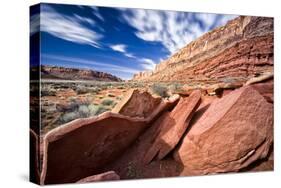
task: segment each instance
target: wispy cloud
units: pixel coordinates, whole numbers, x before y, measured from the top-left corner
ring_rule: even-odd
[[[130,58],[137,58],[131,53],[127,52],[127,45],[123,44],[116,44],[108,46],[113,50],[121,53],[126,56]]]
[[[92,29],[85,26],[85,22],[89,24],[93,24],[95,22],[88,18],[82,17],[77,15],[73,16],[67,16],[59,13],[52,8],[46,5],[45,4],[41,12],[41,20],[40,27],[41,31],[46,32],[56,37],[69,41],[76,43],[90,45],[96,47],[100,47],[99,42],[99,41],[103,36]]]
[[[99,19],[102,21],[106,21],[104,19],[100,13],[98,9],[98,7],[92,6],[91,8],[94,10],[92,11],[93,15],[94,15]]]
[[[167,49],[171,54],[183,47],[188,43],[200,36],[214,26],[218,26],[224,24],[229,20],[234,18],[235,16],[231,15],[227,15],[223,16],[214,14],[187,13],[183,12],[167,11],[147,10],[139,9],[125,9],[123,16],[124,20],[130,25],[136,29],[135,35],[139,38],[146,41],[150,41],[161,42]]]
[[[40,28],[40,15],[38,14],[36,14],[30,17],[30,35],[32,35],[36,33],[37,32],[39,32]]]
[[[141,66],[146,70],[154,70],[156,65],[156,64],[152,59],[146,58],[141,58],[139,61],[141,62]]]
[[[91,25],[94,25],[95,23],[93,19],[80,16],[76,14],[74,14],[74,17],[78,20],[82,22],[87,23]]]
[[[114,45],[110,45],[110,48],[114,50],[114,51],[123,52],[123,53],[126,52],[126,45],[122,44],[118,44]]]
[[[121,72],[134,74],[139,72],[139,70],[123,66],[113,64],[109,64],[100,62],[93,61],[80,58],[71,57],[61,56],[46,54],[42,54],[42,58],[46,59],[45,60],[45,64],[48,64],[48,60],[55,61],[57,62],[55,63],[63,62],[63,64],[67,63],[81,67],[81,65],[89,68],[98,67],[98,70],[109,71],[116,71]]]

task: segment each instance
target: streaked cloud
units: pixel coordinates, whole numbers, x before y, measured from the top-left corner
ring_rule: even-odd
[[[85,59],[73,57],[60,56],[47,54],[42,54],[42,58],[46,59],[45,60],[45,64],[48,64],[48,60],[51,60],[57,62],[55,63],[60,63],[60,62],[64,64],[66,63],[82,67],[82,66],[85,67],[93,69],[97,68],[99,68],[95,70],[98,70],[106,71],[110,72],[115,71],[127,73],[134,74],[139,72],[139,70],[132,68],[127,67],[119,65],[111,64],[100,62]]]
[[[154,70],[156,65],[156,64],[152,59],[146,58],[141,58],[140,61],[142,63],[141,66],[146,70]]]
[[[215,14],[199,13],[190,13],[170,11],[147,10],[139,9],[126,9],[123,14],[123,18],[128,24],[136,29],[135,35],[139,38],[146,41],[157,42],[162,43],[171,54],[183,47],[188,43],[197,38],[209,30],[211,27],[218,26],[225,24],[228,20],[232,19],[236,16],[230,15],[225,15],[223,16]]]
[[[41,31],[46,32],[56,37],[69,41],[80,44],[85,44],[90,45],[96,47],[100,47],[99,42],[99,41],[103,36],[92,29],[85,26],[85,21],[89,24],[93,24],[95,22],[91,20],[92,19],[76,15],[74,16],[68,16],[59,13],[52,8],[46,5],[42,8],[41,14],[41,18],[40,27]]]
[[[93,15],[94,15],[99,19],[102,21],[105,21],[103,17],[100,13],[98,9],[98,7],[92,6],[91,8],[94,10],[92,11]]]
[[[133,54],[128,52],[127,49],[127,45],[123,44],[116,44],[114,45],[110,45],[109,47],[113,50],[121,53],[125,56],[131,58],[136,58],[134,54],[133,56]]]

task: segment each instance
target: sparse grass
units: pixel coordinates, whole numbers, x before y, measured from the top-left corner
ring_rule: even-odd
[[[105,99],[100,103],[105,106],[110,106],[114,104],[114,100],[110,99]]]
[[[175,93],[181,91],[183,86],[181,86],[183,85],[178,83],[174,83],[170,85],[169,86],[169,91],[170,89],[171,93]]]
[[[168,95],[168,91],[167,87],[164,86],[159,84],[154,83],[151,87],[151,91],[155,94],[159,96],[164,97],[164,98],[170,96]]]
[[[91,104],[89,105],[81,105],[76,109],[73,111],[64,113],[59,119],[59,122],[63,124],[71,121],[78,118],[84,118],[93,116],[98,115],[104,112],[109,110],[109,109],[101,105]]]

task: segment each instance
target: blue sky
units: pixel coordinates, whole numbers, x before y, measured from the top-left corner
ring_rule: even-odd
[[[113,8],[90,6],[67,5],[53,4],[41,4],[40,11],[32,11],[30,21],[30,33],[31,37],[38,36],[40,31],[41,43],[41,64],[92,69],[110,73],[124,79],[131,79],[134,74],[140,71],[149,70],[153,70],[156,64],[166,59],[175,52],[203,34],[219,26],[224,25],[227,21],[236,17],[235,15],[230,15],[182,12],[155,10]]]

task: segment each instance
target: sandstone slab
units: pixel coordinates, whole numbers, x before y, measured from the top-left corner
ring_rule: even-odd
[[[103,167],[108,163],[114,160],[127,149],[147,126],[148,125],[146,119],[140,118],[133,118],[109,112],[106,112],[96,117],[75,120],[51,131],[44,137],[44,151],[43,168],[41,178],[41,184],[49,184],[68,183],[75,182],[90,175],[99,173],[99,168]]]
[[[186,170],[182,175],[198,174],[206,174],[224,172],[233,172],[243,168],[249,165],[255,161],[266,157],[273,142],[273,106],[269,103],[254,89],[250,85],[236,90],[221,98],[213,102],[210,106],[192,126],[185,136],[182,142],[174,153],[174,159],[184,165]]]
[[[163,159],[176,145],[180,140],[188,126],[193,114],[198,106],[201,98],[201,94],[200,90],[192,92],[190,96],[185,98],[181,98],[180,100],[174,109],[162,119],[156,122],[160,124],[157,135],[155,135],[154,141],[151,147],[147,152],[144,158],[146,164],[153,160],[155,157],[159,160]]]

